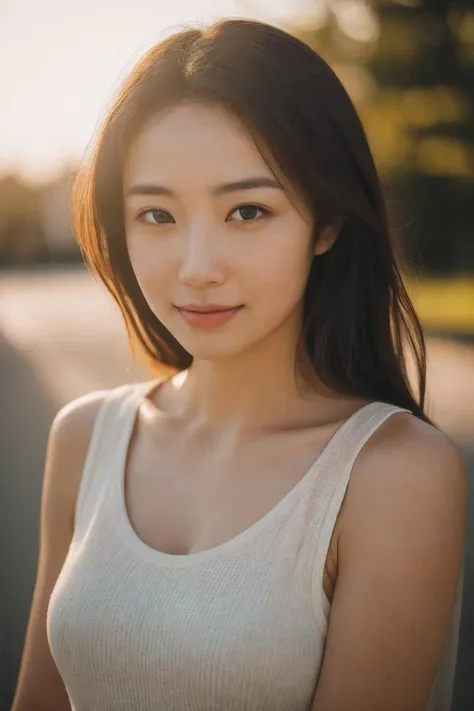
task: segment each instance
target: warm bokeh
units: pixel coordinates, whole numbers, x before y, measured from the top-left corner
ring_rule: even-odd
[[[133,360],[118,310],[107,293],[86,271],[70,226],[69,195],[78,161],[119,82],[148,47],[185,23],[210,20],[225,16],[255,17],[287,28],[319,51],[337,72],[360,111],[385,187],[394,233],[406,255],[404,270],[409,290],[425,330],[428,355],[428,412],[462,449],[470,480],[463,615],[453,711],[474,709],[474,677],[470,670],[474,653],[474,493],[474,121],[474,0],[141,0],[101,3],[96,0],[7,0],[0,4],[0,390],[2,397],[0,432],[1,491],[0,498],[5,581],[0,653],[0,667],[6,671],[0,692],[0,711],[8,708],[17,674],[36,569],[39,508],[46,441],[53,416],[64,403],[88,392],[150,377],[144,359]]]

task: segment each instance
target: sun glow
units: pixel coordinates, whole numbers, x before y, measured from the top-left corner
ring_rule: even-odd
[[[210,21],[223,17],[253,17],[278,24],[294,14],[299,3],[294,0],[280,0],[276,3],[269,0],[175,0],[171,3],[166,0],[118,0],[112,4],[86,0],[78,3],[62,0],[51,0],[39,3],[35,0],[16,0],[2,7],[0,26],[0,95],[4,109],[0,114],[0,174],[14,170],[33,180],[49,179],[65,164],[74,164],[82,153],[122,78],[150,46],[185,24]]]

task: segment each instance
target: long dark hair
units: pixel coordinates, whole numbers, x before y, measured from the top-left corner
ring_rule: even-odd
[[[312,211],[316,223],[315,238],[325,225],[341,219],[342,229],[333,247],[313,260],[305,294],[301,344],[306,348],[317,376],[335,392],[396,404],[433,425],[425,413],[426,355],[423,331],[401,277],[402,257],[390,229],[381,186],[364,130],[351,100],[334,72],[314,50],[287,32],[259,21],[222,20],[204,29],[184,29],[149,49],[124,81],[74,182],[72,201],[74,232],[86,262],[111,293],[123,314],[132,351],[134,339],[150,365],[180,371],[189,367],[193,359],[151,311],[138,285],[127,253],[122,198],[122,164],[130,139],[151,115],[184,99],[218,103],[242,119],[266,161],[284,177],[292,195],[298,195]],[[413,392],[406,357],[410,356],[419,392]]]

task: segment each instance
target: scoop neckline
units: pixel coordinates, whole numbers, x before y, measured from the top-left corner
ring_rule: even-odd
[[[302,496],[316,475],[320,471],[343,434],[362,413],[379,403],[372,401],[367,403],[357,410],[340,425],[300,479],[274,506],[248,527],[229,539],[211,548],[187,554],[172,554],[154,548],[141,539],[132,524],[127,510],[125,496],[125,479],[127,460],[140,406],[150,395],[164,383],[165,379],[148,382],[132,386],[130,407],[126,411],[129,416],[126,423],[125,434],[117,454],[114,483],[115,499],[118,510],[118,526],[122,539],[135,554],[147,561],[163,567],[178,568],[206,562],[216,557],[224,555],[254,538],[284,512],[298,497]]]

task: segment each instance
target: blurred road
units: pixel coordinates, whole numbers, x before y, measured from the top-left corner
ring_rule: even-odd
[[[96,389],[150,377],[144,369],[131,360],[119,310],[102,285],[97,283],[80,265],[40,271],[0,272],[0,334],[30,367],[58,407],[74,397]],[[474,348],[463,343],[427,337],[428,353],[428,412],[446,432],[458,442],[474,446]]]
[[[2,565],[6,584],[0,653],[0,666],[6,670],[6,681],[0,692],[0,709],[8,709],[17,671],[36,570],[38,519],[46,441],[51,422],[58,409],[74,398],[97,389],[108,388],[127,382],[151,379],[150,373],[131,359],[120,312],[103,286],[92,279],[82,265],[29,271],[0,271],[0,392],[2,396],[0,416],[1,515]],[[458,342],[427,337],[429,414],[459,445],[465,457],[471,481],[474,477],[474,347]],[[454,709],[458,711],[474,707],[474,681],[469,667],[474,651],[474,512],[473,489],[471,485],[470,493],[463,614]]]
[[[148,375],[131,360],[119,309],[109,294],[78,265],[50,271],[0,273],[0,334],[8,343],[29,365],[54,402],[60,406],[74,397],[96,389],[111,387],[129,381],[147,379]]]

